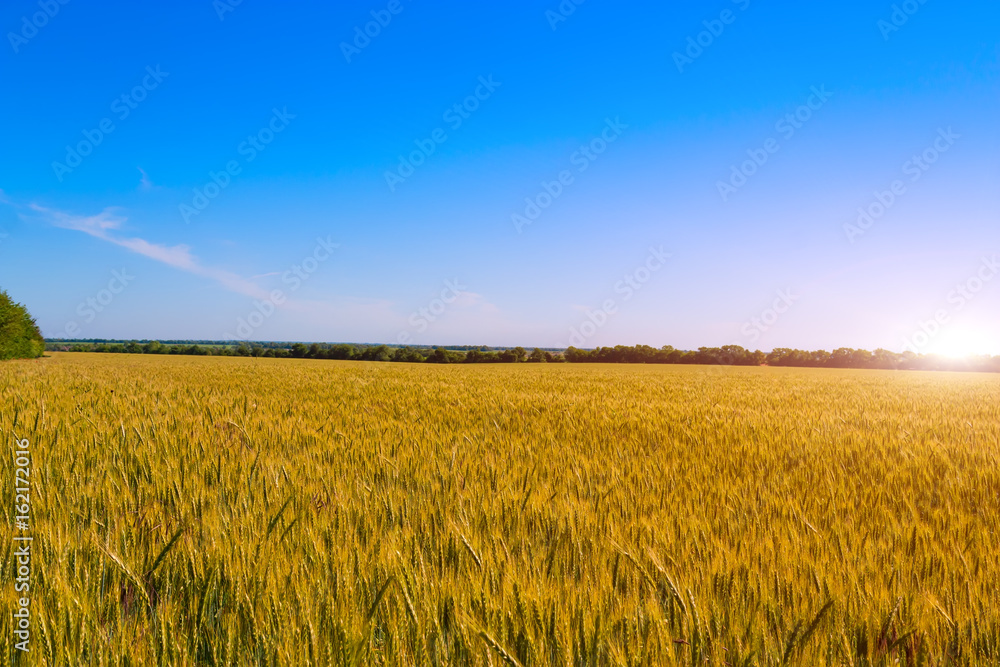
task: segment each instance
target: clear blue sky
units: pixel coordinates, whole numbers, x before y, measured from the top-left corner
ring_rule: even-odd
[[[29,306],[46,336],[228,339],[581,346],[877,347],[900,351],[905,340],[921,351],[1000,353],[1000,6],[996,2],[103,2],[13,0],[0,8],[0,286]],[[858,225],[859,208],[881,213]]]

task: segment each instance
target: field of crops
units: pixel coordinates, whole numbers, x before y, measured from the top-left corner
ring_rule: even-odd
[[[272,359],[55,353],[41,360],[0,363],[0,431],[10,455],[18,438],[31,442],[31,651],[26,660],[13,646],[14,582],[14,468],[11,454],[3,467],[2,664],[93,665],[1000,665],[1000,377],[995,375],[682,366],[530,364],[448,366]]]

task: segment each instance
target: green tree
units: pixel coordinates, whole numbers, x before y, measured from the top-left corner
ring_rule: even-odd
[[[43,354],[45,347],[45,342],[34,320],[23,305],[13,301],[5,291],[0,290],[0,360],[19,358],[37,358]]]
[[[512,349],[503,350],[499,355],[500,361],[504,363],[518,363],[526,361],[528,356],[526,351],[523,347],[519,346]]]
[[[426,362],[431,363],[459,363],[463,361],[465,357],[460,353],[439,347],[435,347],[432,353],[426,358]]]
[[[414,349],[409,347],[399,347],[393,352],[392,361],[401,362],[409,362],[413,363],[420,362],[424,362],[424,356]]]
[[[327,358],[338,360],[348,360],[355,356],[355,349],[353,346],[345,344],[338,344],[331,347],[327,354]]]
[[[368,361],[376,361],[381,362],[390,361],[392,358],[392,351],[385,345],[381,345],[377,346],[370,346],[364,349],[360,356],[361,360]]]

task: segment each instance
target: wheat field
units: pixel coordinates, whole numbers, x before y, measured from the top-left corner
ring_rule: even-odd
[[[31,650],[27,655],[13,649],[11,614],[3,614],[3,665],[1000,665],[1000,379],[996,375],[675,366],[532,364],[446,366],[275,359],[53,353],[44,359],[0,364],[0,431],[11,454],[18,438],[31,442]],[[12,526],[14,469],[10,454],[4,468],[3,609],[14,609]]]

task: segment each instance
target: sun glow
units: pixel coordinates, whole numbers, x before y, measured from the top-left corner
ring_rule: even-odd
[[[930,342],[922,352],[944,356],[957,359],[966,358],[990,353],[991,347],[995,346],[996,342],[991,340],[985,333],[972,329],[960,329],[956,328],[944,330]]]

